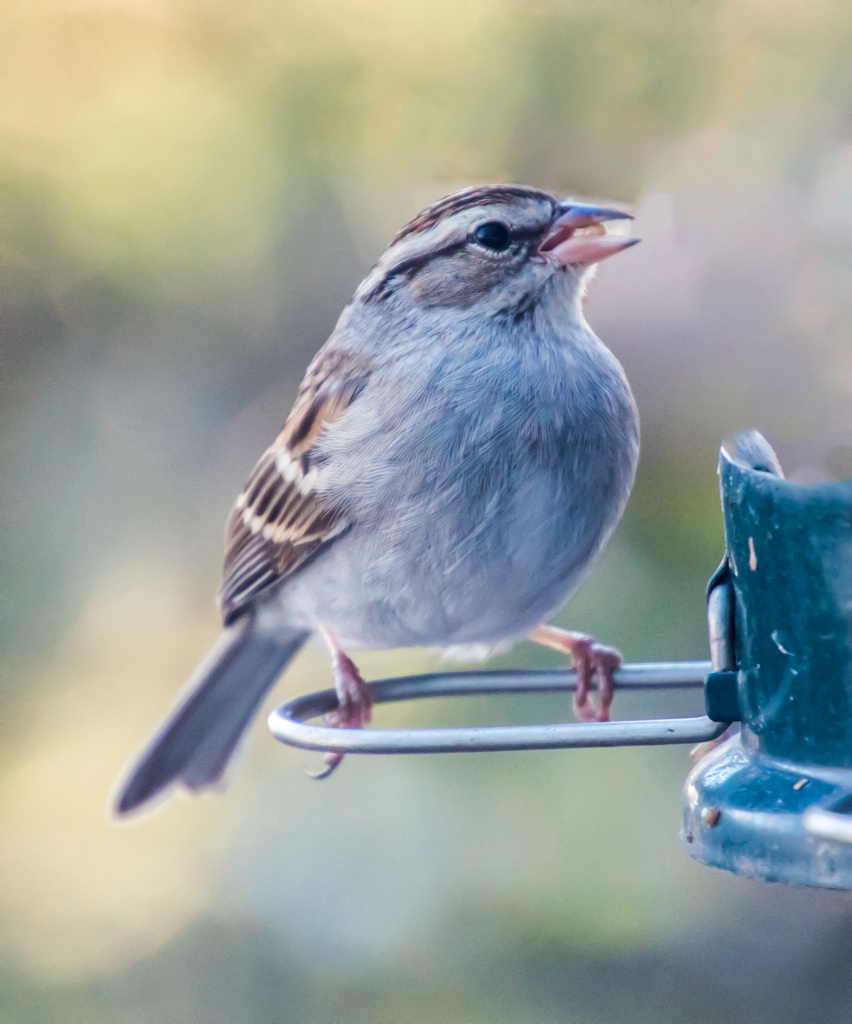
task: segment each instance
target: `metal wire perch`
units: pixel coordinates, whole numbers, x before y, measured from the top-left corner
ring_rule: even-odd
[[[704,716],[610,722],[412,729],[349,729],[310,724],[306,721],[330,712],[337,707],[336,691],[329,689],[296,698],[271,712],[268,722],[272,734],[285,744],[305,749],[356,754],[444,753],[699,743],[718,737],[727,727]],[[576,688],[576,672],[567,669],[527,671],[516,670],[426,674],[381,680],[370,684],[376,704],[434,697],[479,696],[503,694],[570,692]],[[616,686],[623,691],[702,689],[711,667],[710,662],[663,662],[625,665],[615,675]]]

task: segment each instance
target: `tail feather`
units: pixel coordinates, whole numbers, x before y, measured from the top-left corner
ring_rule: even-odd
[[[192,791],[211,786],[220,780],[242,737],[265,697],[288,663],[308,639],[308,633],[295,631],[288,637],[263,635],[255,629],[252,615],[246,615],[228,627],[189,681],[186,694],[145,750],[122,785],[115,806],[117,815],[128,814],[174,783],[182,783]]]

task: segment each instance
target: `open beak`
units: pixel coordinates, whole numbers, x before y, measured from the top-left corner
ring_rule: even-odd
[[[622,211],[573,202],[560,203],[560,211],[540,245],[539,252],[561,267],[570,266],[581,267],[588,266],[638,243],[639,238],[607,234],[604,222],[614,220],[632,219],[631,215]]]

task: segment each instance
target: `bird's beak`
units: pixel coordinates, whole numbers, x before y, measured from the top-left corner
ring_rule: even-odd
[[[560,211],[540,245],[539,252],[561,267],[570,266],[581,267],[588,266],[638,243],[638,238],[619,235],[607,235],[604,221],[632,219],[630,214],[618,210],[571,202],[560,203]]]

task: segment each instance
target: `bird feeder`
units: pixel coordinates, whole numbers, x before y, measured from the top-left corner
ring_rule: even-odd
[[[720,626],[716,663],[704,686],[708,716],[742,723],[740,731],[697,764],[686,783],[683,834],[691,854],[705,863],[750,876],[817,886],[852,888],[852,481],[814,485],[797,484],[723,453],[719,462],[727,556],[710,587],[709,608]]]
[[[701,744],[708,752],[693,769],[685,785],[682,836],[690,854],[707,864],[751,876],[806,885],[852,888],[852,481],[808,486],[785,481],[767,443],[755,434],[743,436],[743,450],[768,454],[766,459],[720,454],[720,473],[727,556],[710,583],[708,601],[710,661],[623,665],[615,677],[618,690],[703,689],[706,714],[689,717],[590,723],[411,729],[339,729],[310,721],[337,708],[336,691],[328,690],[299,697],[271,712],[269,726],[275,738],[298,748],[354,754],[404,754],[680,744]],[[370,684],[376,704],[439,697],[572,691],[577,683],[572,670],[446,672],[384,680]]]

